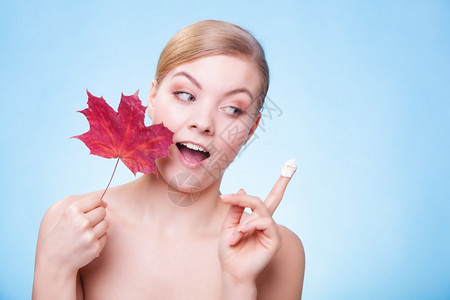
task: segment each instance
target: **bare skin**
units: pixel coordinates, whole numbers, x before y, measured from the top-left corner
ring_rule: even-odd
[[[305,263],[303,246],[296,235],[284,227],[276,224],[272,217],[281,200],[289,179],[281,176],[266,200],[248,195],[242,189],[235,194],[220,195],[219,189],[222,175],[212,176],[196,165],[186,161],[178,152],[178,148],[173,144],[170,149],[172,158],[158,161],[159,176],[145,175],[130,183],[108,190],[103,200],[99,198],[100,192],[65,198],[51,207],[43,218],[38,239],[33,299],[257,299],[301,299]],[[259,82],[253,65],[245,59],[227,56],[214,56],[174,69],[158,86],[154,81],[149,98],[149,115],[155,123],[163,122],[174,133],[174,142],[187,141],[205,146],[213,143],[232,158],[253,133],[259,121],[249,113],[239,116],[240,131],[248,132],[246,139],[221,144],[218,134],[236,118],[234,107],[250,110],[255,109],[251,96],[257,90]],[[201,180],[202,190],[199,199],[190,207],[180,207],[172,202],[168,193],[170,179],[182,172],[188,172]],[[185,186],[175,187],[179,194],[191,192]],[[244,214],[245,207],[253,209],[251,214]],[[220,75],[214,77],[204,70]],[[243,85],[249,90],[240,92]],[[196,96],[185,101],[190,94]]]

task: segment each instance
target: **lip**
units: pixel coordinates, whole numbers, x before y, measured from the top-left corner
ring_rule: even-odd
[[[204,149],[209,152],[207,148],[204,145],[190,141],[177,141],[179,142],[174,142],[178,155],[182,163],[189,168],[194,169],[199,167],[206,163],[207,161],[211,156],[199,162],[194,162],[186,160],[186,158],[181,154],[180,149],[175,145],[178,143],[189,143],[194,144],[200,146]]]

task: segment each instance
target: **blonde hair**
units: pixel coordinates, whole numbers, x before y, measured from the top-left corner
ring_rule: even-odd
[[[160,55],[156,71],[155,78],[158,83],[162,81],[168,72],[181,65],[207,56],[223,54],[237,56],[243,56],[254,62],[260,72],[261,86],[258,99],[258,110],[262,108],[269,86],[269,69],[265,57],[264,51],[262,47],[259,43],[249,32],[238,26],[227,22],[212,20],[204,20],[192,24],[182,29],[171,38]]]

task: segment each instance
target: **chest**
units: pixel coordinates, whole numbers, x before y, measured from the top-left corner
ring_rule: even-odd
[[[163,240],[132,230],[116,229],[109,232],[107,242],[100,256],[81,270],[85,299],[213,299],[220,298],[220,284],[221,280],[220,265],[218,258],[218,239],[194,239],[184,238]]]

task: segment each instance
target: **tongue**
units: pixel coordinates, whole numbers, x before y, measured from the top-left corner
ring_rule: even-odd
[[[205,159],[207,158],[207,156],[205,152],[190,149],[184,146],[181,146],[180,149],[181,154],[182,154],[187,161],[194,162],[200,162]]]

